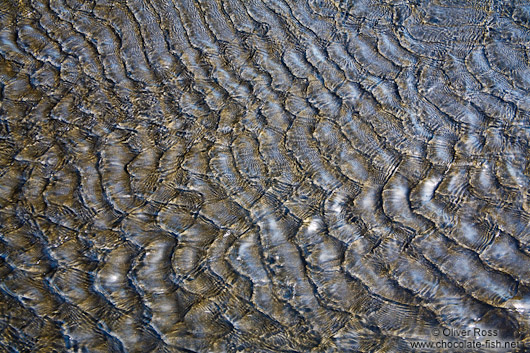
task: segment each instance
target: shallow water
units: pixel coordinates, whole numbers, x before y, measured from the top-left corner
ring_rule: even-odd
[[[525,1],[442,0],[424,1],[236,0],[128,1],[29,1],[0,3],[0,351],[13,352],[461,352],[524,352],[530,344],[530,166],[528,157],[530,133],[530,4]]]

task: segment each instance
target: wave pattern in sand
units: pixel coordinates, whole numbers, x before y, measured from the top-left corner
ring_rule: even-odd
[[[0,350],[8,352],[414,352],[409,343],[429,340],[432,328],[499,330],[499,338],[530,340],[530,166],[528,157],[530,133],[530,8],[525,1],[286,0],[70,1],[7,0],[0,3]]]

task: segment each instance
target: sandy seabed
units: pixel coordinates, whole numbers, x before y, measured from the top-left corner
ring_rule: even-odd
[[[530,348],[530,5],[528,1],[473,0],[345,0],[180,0],[74,1],[0,1],[0,352],[291,352],[527,352]]]

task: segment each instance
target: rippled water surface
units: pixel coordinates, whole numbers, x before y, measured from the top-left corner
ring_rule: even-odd
[[[436,352],[526,352],[530,343],[530,58],[530,2],[522,0],[340,0],[126,0],[122,1],[0,0],[0,352]],[[503,347],[452,350],[446,345],[497,340]]]

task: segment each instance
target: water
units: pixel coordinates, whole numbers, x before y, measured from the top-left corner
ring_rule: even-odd
[[[236,0],[87,2],[55,1],[3,2],[0,6],[0,253],[0,351],[15,352],[344,352],[527,351],[530,337],[530,170],[528,158],[530,131],[530,7],[527,1],[322,1]]]

